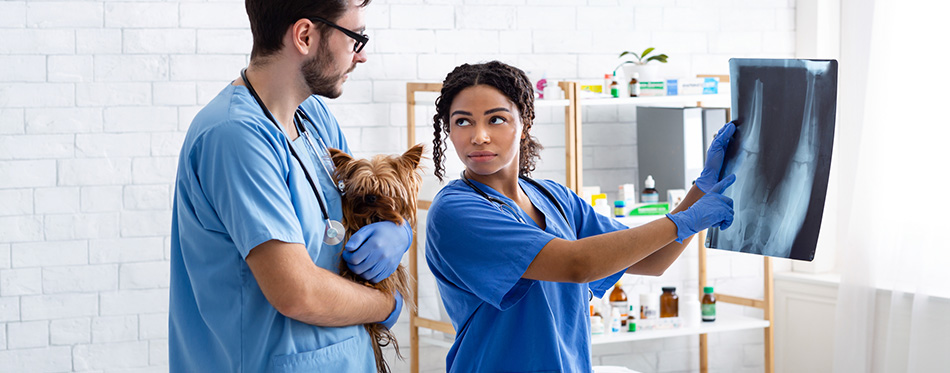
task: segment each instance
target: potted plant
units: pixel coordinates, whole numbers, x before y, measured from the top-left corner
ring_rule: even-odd
[[[635,52],[625,51],[620,54],[619,58],[627,58],[617,68],[623,67],[625,77],[632,77],[634,72],[638,72],[641,81],[649,81],[659,79],[659,65],[655,64],[648,64],[652,61],[657,61],[661,63],[667,63],[668,56],[665,54],[656,54],[650,55],[656,48],[650,47],[639,54]],[[625,56],[634,56],[632,58]]]

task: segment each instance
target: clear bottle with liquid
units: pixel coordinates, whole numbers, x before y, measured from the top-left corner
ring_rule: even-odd
[[[659,203],[659,194],[655,187],[655,182],[652,175],[648,175],[644,182],[644,188],[641,193],[641,203]]]

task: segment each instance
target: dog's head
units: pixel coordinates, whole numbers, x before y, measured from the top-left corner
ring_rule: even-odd
[[[345,185],[343,200],[344,223],[348,231],[374,222],[389,221],[399,224],[405,219],[411,224],[415,225],[417,196],[421,184],[420,163],[424,149],[423,144],[417,144],[400,156],[390,155],[377,155],[370,159],[355,159],[338,149],[330,149],[330,154],[336,169],[334,177],[335,181],[342,181]]]

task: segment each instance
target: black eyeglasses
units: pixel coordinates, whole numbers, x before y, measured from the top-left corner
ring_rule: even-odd
[[[356,41],[354,45],[354,52],[359,53],[365,46],[368,42],[369,38],[367,35],[363,34],[357,33],[327,20],[319,17],[307,18],[313,21],[318,21],[343,32],[343,33]]]

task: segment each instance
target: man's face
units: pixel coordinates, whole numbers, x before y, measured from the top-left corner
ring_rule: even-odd
[[[319,46],[316,54],[301,66],[302,73],[312,93],[329,98],[338,98],[342,93],[342,86],[349,73],[355,69],[357,63],[362,63],[366,61],[365,48],[359,53],[354,52],[355,40],[337,29],[331,29],[326,38],[321,37]],[[343,16],[335,22],[340,26],[346,28],[357,33],[363,33],[365,29],[363,14],[363,7],[357,7],[352,1]]]

